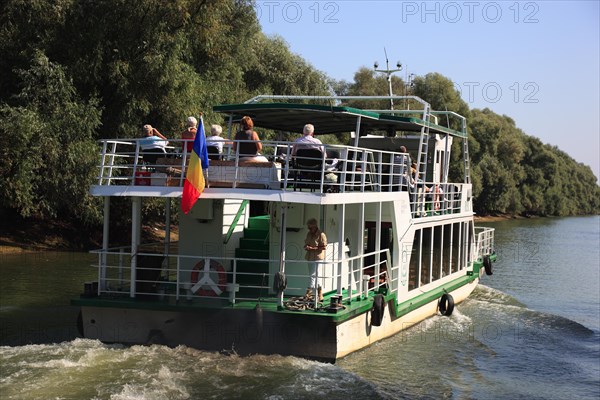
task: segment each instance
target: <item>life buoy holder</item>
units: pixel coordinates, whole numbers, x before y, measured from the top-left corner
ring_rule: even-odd
[[[446,316],[450,316],[452,314],[454,307],[454,302],[453,298],[450,294],[446,293],[444,293],[441,297],[438,303],[438,309],[441,314],[442,315]]]
[[[492,275],[493,273],[492,267],[492,263],[491,259],[489,255],[485,255],[483,258],[483,264],[485,271],[487,275]]]
[[[209,259],[201,260],[193,267],[190,278],[192,285],[191,291],[198,296],[220,296],[225,290],[227,279],[227,275],[223,266],[215,260]],[[216,273],[218,277],[216,281],[211,277]]]
[[[382,322],[384,315],[385,303],[383,294],[378,294],[374,296],[373,302],[373,306],[371,310],[371,326],[380,326]]]

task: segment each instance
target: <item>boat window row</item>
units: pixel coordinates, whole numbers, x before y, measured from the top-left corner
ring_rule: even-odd
[[[413,240],[412,251],[410,255],[408,287],[409,291],[419,288],[436,281],[450,274],[467,268],[473,249],[473,221],[462,221],[417,229]]]

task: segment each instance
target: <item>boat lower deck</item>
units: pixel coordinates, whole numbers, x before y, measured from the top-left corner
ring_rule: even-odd
[[[274,297],[258,301],[241,301],[235,304],[225,304],[219,299],[198,299],[174,301],[152,301],[135,299],[99,297],[77,299],[72,302],[81,307],[80,329],[86,338],[97,339],[107,343],[136,344],[159,344],[173,347],[183,345],[203,350],[233,352],[240,355],[261,354],[272,354],[291,355],[335,363],[338,356],[339,326],[358,317],[365,316],[373,306],[373,300],[370,296],[344,305],[336,312],[332,312],[325,306],[314,309],[307,308],[294,310],[278,307]],[[335,292],[327,295],[322,304],[328,305]],[[286,297],[285,302],[293,301],[299,305],[298,298]],[[391,300],[394,296],[389,294],[385,300]]]
[[[161,299],[157,296],[145,299],[106,295],[90,297],[83,296],[72,301],[74,305],[85,307],[98,307],[163,311],[192,312],[205,309],[252,310],[259,309],[263,312],[274,312],[284,314],[307,315],[331,318],[334,322],[340,322],[367,311],[373,307],[373,297],[378,293],[370,291],[368,297],[362,296],[358,298],[354,297],[351,301],[346,300],[341,303],[336,291],[324,294],[323,300],[315,305],[314,299],[297,296],[285,296],[283,300],[284,307],[278,305],[277,298],[271,296],[256,300],[242,300],[232,304],[225,298],[216,297],[212,298],[199,298],[183,299],[167,298]],[[386,301],[392,300],[393,295],[385,295],[386,289],[382,287],[380,291],[384,296]],[[342,290],[342,298],[350,298],[346,290]]]

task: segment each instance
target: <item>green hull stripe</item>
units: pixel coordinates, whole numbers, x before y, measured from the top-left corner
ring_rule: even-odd
[[[399,318],[441,297],[444,293],[453,291],[474,281],[478,278],[478,274],[474,272],[473,275],[466,275],[437,288],[422,294],[416,297],[399,304],[394,307],[394,313],[397,318]]]

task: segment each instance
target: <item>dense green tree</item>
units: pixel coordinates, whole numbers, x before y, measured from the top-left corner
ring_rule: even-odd
[[[55,42],[58,32],[65,22],[67,13],[74,2],[73,0],[35,0],[25,1],[9,0],[0,2],[0,103],[10,101],[14,95],[20,91],[18,71],[27,70],[35,52],[40,50],[46,55],[48,47]]]
[[[95,171],[98,150],[93,138],[94,130],[100,125],[100,111],[95,100],[83,101],[78,97],[72,83],[66,76],[62,67],[49,61],[46,56],[39,52],[30,61],[30,68],[26,70],[17,70],[19,93],[15,95],[14,105],[0,105],[0,131],[4,144],[0,153],[0,205],[5,209],[13,209],[23,216],[50,217],[63,217],[93,224],[97,217],[91,196],[87,192]]]
[[[98,95],[105,110],[100,136],[105,137],[129,137],[139,132],[142,123],[150,123],[169,136],[179,132],[187,115],[198,115],[200,111],[209,112],[213,104],[233,99],[244,92],[242,79],[243,51],[247,49],[252,37],[259,29],[250,1],[191,1],[181,0],[170,2],[147,0],[133,2],[125,0],[112,0],[99,2],[81,2],[71,9],[60,38],[55,43],[54,52],[61,63],[68,65],[77,87],[84,93]]]
[[[389,96],[389,83],[386,75],[383,74],[366,67],[362,67],[354,74],[354,82],[344,89],[349,96]],[[375,109],[390,110],[390,100],[371,101],[361,100],[352,100],[345,103],[350,106],[363,109]],[[396,96],[401,96],[405,94],[405,86],[404,81],[396,76],[392,76],[392,93]],[[395,100],[395,108],[401,109],[406,108],[403,102]]]
[[[82,194],[87,199],[78,204],[83,210],[88,204],[87,189],[92,181],[89,166],[98,151],[91,139],[138,136],[142,124],[150,122],[169,137],[178,137],[186,117],[204,111],[205,123],[222,122],[211,110],[214,104],[242,101],[259,92],[285,94],[326,94],[328,87],[326,77],[298,56],[292,53],[280,37],[269,38],[261,33],[251,0],[177,0],[170,2],[155,0],[109,0],[86,2],[67,0],[9,0],[0,4],[0,87],[1,129],[9,139],[1,151],[0,171],[3,175],[0,204],[25,216],[38,215],[59,216],[73,194]],[[73,206],[73,218],[93,220],[98,211],[91,206],[87,214]],[[44,142],[44,155],[35,157],[39,149]]]
[[[454,87],[454,83],[449,79],[438,73],[429,73],[424,76],[418,76],[413,81],[412,93],[428,102],[433,110],[444,111],[452,111],[468,118],[469,116],[469,108],[466,102],[460,96],[460,92]],[[437,121],[442,125],[451,127],[454,129],[461,129],[459,121],[452,119],[445,120],[445,118],[441,118]]]
[[[387,76],[364,67],[357,71],[353,82],[331,80],[289,49],[282,37],[265,35],[261,32],[251,0],[141,0],[133,2],[125,0],[80,1],[70,0],[5,0],[0,5],[0,132],[5,139],[0,150],[0,209],[24,216],[51,217],[92,223],[98,220],[99,206],[86,192],[96,172],[92,169],[97,157],[96,138],[134,137],[143,123],[155,125],[169,137],[178,137],[186,116],[204,112],[206,124],[223,121],[210,110],[213,104],[239,102],[258,94],[293,94],[388,95],[389,89]],[[397,95],[414,94],[429,102],[434,110],[453,111],[467,117],[472,164],[471,173],[478,212],[498,212],[558,215],[599,213],[600,207],[600,188],[590,168],[576,162],[565,153],[523,133],[509,117],[497,115],[488,109],[471,111],[449,79],[435,72],[415,79],[410,89],[401,78],[392,75],[392,91]],[[461,140],[455,140],[449,178],[460,181],[464,172],[459,159]],[[361,108],[389,108],[389,100],[372,104],[354,100],[344,104]],[[419,109],[417,102],[395,101],[395,108]],[[458,119],[440,117],[438,123],[460,129]],[[280,132],[264,132],[263,139],[279,138]],[[151,212],[152,204],[143,208]]]
[[[244,81],[250,94],[275,94],[298,95],[328,95],[328,86],[326,76],[315,69],[307,62],[299,56],[290,52],[288,45],[280,36],[269,37],[259,33],[254,39],[253,50],[248,59],[244,69]]]

